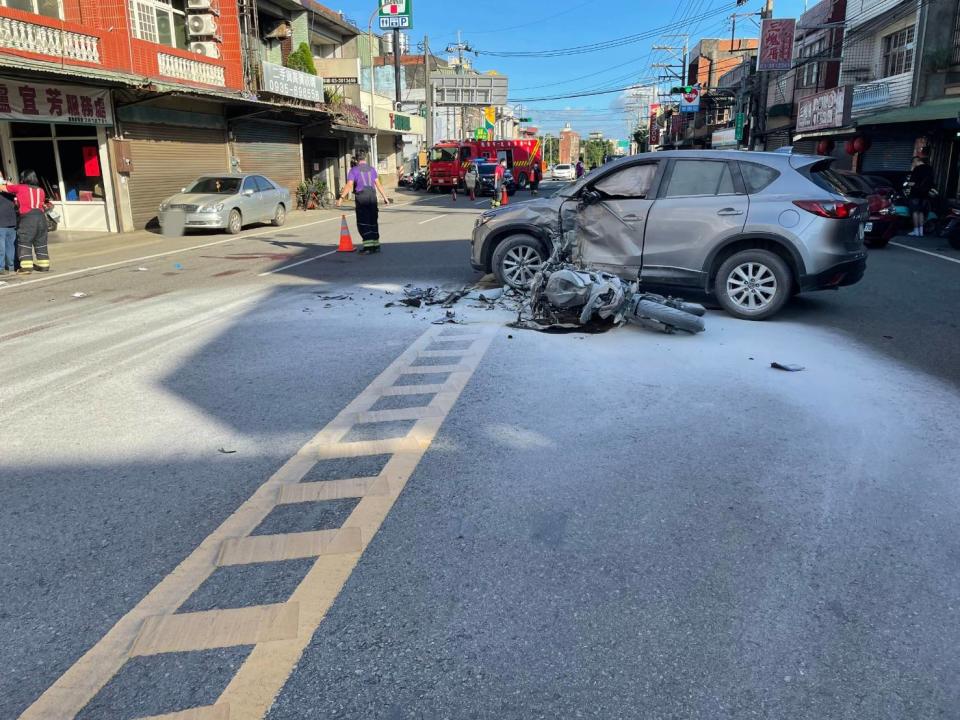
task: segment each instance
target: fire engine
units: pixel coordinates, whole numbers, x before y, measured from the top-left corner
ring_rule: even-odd
[[[479,161],[498,162],[505,158],[519,188],[528,187],[535,163],[542,163],[542,143],[537,138],[526,140],[506,140],[496,141],[466,140],[461,142],[451,141],[443,141],[431,148],[429,160],[429,188],[441,190],[462,186],[467,167],[471,161]]]

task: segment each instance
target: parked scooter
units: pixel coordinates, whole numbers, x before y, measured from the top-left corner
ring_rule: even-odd
[[[942,221],[938,235],[943,238],[947,239],[951,247],[955,249],[960,249],[960,201],[952,200],[947,200],[945,203],[946,214]]]
[[[516,326],[539,330],[580,328],[598,319],[618,326],[626,322],[639,324],[651,329],[669,333],[681,330],[693,334],[701,332],[705,329],[702,317],[705,313],[703,306],[640,291],[638,282],[625,282],[615,275],[601,271],[576,266],[572,261],[572,250],[575,244],[575,230],[553,240],[554,249],[550,257],[541,267],[532,281],[527,301],[521,306]]]
[[[428,190],[429,180],[428,170],[424,168],[419,170],[413,175],[412,184],[411,186],[413,190],[420,191]]]

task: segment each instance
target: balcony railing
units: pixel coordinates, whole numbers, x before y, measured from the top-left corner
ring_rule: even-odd
[[[225,86],[225,73],[222,67],[201,61],[189,59],[161,52],[158,56],[158,67],[160,75],[220,87]]]
[[[881,80],[880,82],[864,83],[854,87],[852,104],[851,108],[853,112],[867,110],[887,105],[890,101],[890,84]]]
[[[99,37],[54,28],[5,17],[0,17],[0,47],[51,56],[64,59],[96,64],[101,64],[100,47]]]

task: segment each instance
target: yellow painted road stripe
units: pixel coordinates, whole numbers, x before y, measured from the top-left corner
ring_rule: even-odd
[[[478,366],[497,330],[491,326],[458,334],[439,327],[428,330],[228,518],[21,715],[21,720],[72,720],[133,656],[165,652],[188,651],[242,644],[255,644],[243,665],[214,705],[155,717],[151,720],[259,720],[264,717],[310,640]],[[174,614],[220,565],[283,560],[294,557],[315,557],[312,568],[286,603],[249,608]],[[278,504],[327,500],[336,497],[360,497],[359,503],[341,528],[327,531],[250,536],[253,531]],[[393,412],[371,410],[385,396],[432,394],[434,398],[417,413],[404,411],[401,416],[416,421],[405,437],[380,441],[344,442],[343,438],[356,423],[394,417]],[[300,484],[302,480],[321,458],[345,458],[389,453],[391,457],[377,477]],[[423,385],[395,385],[404,376],[423,373],[427,378],[440,372],[434,368],[414,366],[416,362],[444,342],[462,343],[463,350],[445,350],[443,355],[459,359],[446,381]]]

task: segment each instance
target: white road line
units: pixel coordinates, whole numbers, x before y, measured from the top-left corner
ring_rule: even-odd
[[[443,214],[428,219],[420,222],[418,224],[422,225],[450,216],[447,214]]]
[[[477,200],[479,201],[474,201],[473,204],[477,205],[487,203],[485,202],[489,202],[486,200]]]
[[[334,250],[329,252],[288,265],[269,271],[258,274],[258,277],[264,277],[290,269],[294,268],[301,265],[318,260],[331,255],[336,254],[339,250]]]
[[[917,248],[897,242],[892,241],[888,244],[919,253],[934,257],[954,263],[960,264],[960,259],[950,257],[940,254]]]
[[[234,236],[221,240],[155,254],[62,273],[54,274],[8,285],[0,286],[0,290],[18,288],[40,282],[64,278],[76,275],[138,263],[144,261],[219,245],[238,240],[266,235],[277,232],[278,228],[261,232]],[[289,229],[295,230],[339,219],[334,217],[297,226]]]

